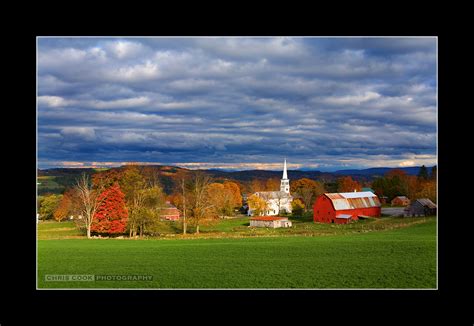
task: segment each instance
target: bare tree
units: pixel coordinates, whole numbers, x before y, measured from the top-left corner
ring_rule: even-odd
[[[84,172],[80,178],[81,179],[76,180],[76,188],[80,201],[80,210],[82,214],[83,218],[83,222],[86,228],[87,232],[87,238],[91,238],[91,227],[93,220],[95,214],[101,203],[101,200],[98,199],[100,193],[97,189],[93,189],[88,176]]]
[[[192,198],[192,209],[194,221],[196,225],[196,233],[199,234],[200,221],[205,218],[212,206],[209,202],[207,194],[207,188],[211,182],[211,178],[201,172],[196,172],[193,179],[191,184]]]
[[[185,194],[184,177],[182,180],[182,187],[183,205],[183,234],[186,234],[187,229],[186,212],[186,199]]]
[[[315,196],[315,192],[314,189],[310,188],[301,188],[297,193],[300,195],[305,207],[304,206],[304,211],[307,212],[311,207],[311,205],[314,201]]]

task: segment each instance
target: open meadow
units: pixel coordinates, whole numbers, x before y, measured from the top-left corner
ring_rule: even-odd
[[[258,288],[436,288],[436,218],[389,218],[371,219],[346,225],[322,224],[309,221],[293,221],[294,228],[282,229],[248,228],[248,218],[230,219],[203,227],[200,235],[189,234],[185,237],[172,232],[178,225],[168,225],[161,237],[142,239],[87,239],[69,222],[43,222],[38,225],[38,288]],[[68,274],[103,275],[151,275],[153,280],[137,281],[45,281],[45,275],[63,275]]]

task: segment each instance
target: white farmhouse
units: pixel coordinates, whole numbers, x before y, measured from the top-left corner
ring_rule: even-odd
[[[267,216],[274,216],[284,212],[289,213],[293,212],[292,211],[291,203],[293,199],[290,193],[290,187],[289,180],[287,175],[287,171],[286,158],[284,162],[283,175],[280,186],[280,191],[273,191],[257,192],[254,194],[263,199],[267,202],[268,207],[267,211],[261,214]],[[254,215],[254,212],[250,206],[248,210],[248,215],[250,216]]]

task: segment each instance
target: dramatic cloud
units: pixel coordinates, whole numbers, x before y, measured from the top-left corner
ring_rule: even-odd
[[[436,38],[430,38],[182,38],[45,38],[38,38],[38,154],[40,167],[61,166],[109,166],[131,161],[147,163],[176,164],[191,168],[224,168],[229,169],[276,168],[285,156],[293,168],[326,170],[375,166],[411,166],[421,164],[436,164],[437,103],[436,94]]]

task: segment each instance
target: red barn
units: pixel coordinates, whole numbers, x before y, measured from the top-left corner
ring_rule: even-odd
[[[317,198],[314,205],[314,222],[330,223],[345,224],[360,218],[369,217],[379,217],[381,213],[381,205],[377,196],[371,192],[349,192],[345,193],[325,193]]]
[[[391,201],[391,205],[394,206],[408,206],[410,204],[410,200],[405,196],[397,196]]]
[[[163,206],[160,210],[160,219],[168,220],[172,220],[174,221],[179,220],[180,216],[180,213],[178,209],[167,201],[164,208]]]

